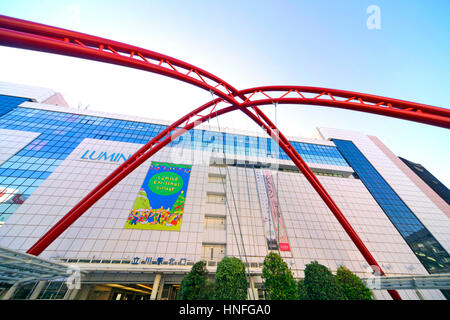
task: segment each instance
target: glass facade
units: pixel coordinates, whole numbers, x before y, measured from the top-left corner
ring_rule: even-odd
[[[3,113],[0,119],[0,129],[17,130],[40,133],[40,135],[0,166],[0,189],[4,193],[9,193],[0,204],[0,221],[6,221],[11,214],[15,211],[80,143],[83,139],[87,138],[144,144],[167,127],[162,125],[83,115],[19,107],[17,106],[28,99],[5,96],[0,95],[0,109]],[[172,142],[169,146],[174,146],[199,150],[221,152],[232,154],[270,158],[288,159],[287,155],[270,139],[266,138],[198,130],[192,130]],[[292,142],[293,146],[307,162],[344,166],[349,166],[334,146],[325,146],[296,142]]]
[[[18,97],[2,95],[0,95],[0,117],[7,113],[22,103],[26,101],[30,101],[30,99]]]
[[[382,209],[399,232],[411,248],[428,272],[433,273],[446,273],[450,272],[450,257],[448,253],[419,220],[410,209],[370,163],[356,146],[350,141],[333,139],[340,152],[351,166]]]

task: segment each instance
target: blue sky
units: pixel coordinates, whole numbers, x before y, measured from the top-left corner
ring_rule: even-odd
[[[84,32],[139,46],[175,57],[198,66],[224,79],[240,89],[261,85],[289,84],[327,87],[369,93],[450,108],[450,34],[450,1],[388,1],[374,0],[344,1],[130,1],[36,1],[2,0],[0,4],[0,13],[11,16]],[[0,47],[0,80],[47,87],[61,92],[74,108],[79,104],[90,105],[90,109],[132,114],[159,119],[175,120],[194,108],[211,99],[209,93],[174,80],[136,70],[93,62],[9,48]],[[450,135],[448,130],[385,117],[323,107],[282,105],[278,109],[278,125],[285,134],[304,137],[312,136],[315,127],[320,126],[351,129],[377,136],[396,154],[423,165],[448,186],[450,182]],[[236,112],[220,119],[221,127],[234,127],[259,130]],[[366,10],[369,5],[378,5],[381,11],[381,30],[369,30],[366,26],[367,15]],[[273,107],[267,105],[263,110],[274,117]]]

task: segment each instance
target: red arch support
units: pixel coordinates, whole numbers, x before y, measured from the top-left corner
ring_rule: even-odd
[[[219,97],[189,113],[163,131],[145,145],[111,174],[73,208],[34,245],[27,252],[38,255],[88,209],[116,184],[141,164],[179,135],[201,123],[215,117],[237,109],[242,111],[265,130],[281,147],[304,175],[319,194],[346,231],[366,260],[372,266],[379,266],[337,206],[304,161],[287,140],[257,106],[272,103],[306,104],[336,107],[372,113],[429,124],[450,129],[450,111],[446,109],[400,100],[340,90],[321,88],[293,86],[274,86],[253,88],[239,91],[223,80],[202,69],[177,59],[145,49],[106,39],[45,25],[0,15],[0,45],[22,48],[76,57],[125,66],[164,75],[193,85],[209,91]],[[232,105],[219,110],[216,105],[224,100]],[[398,293],[394,290],[388,291],[394,299],[400,299]],[[276,91],[281,92],[281,96],[275,97],[268,95]],[[262,100],[250,100],[259,95],[264,95]],[[315,94],[309,98],[307,94]]]
[[[95,203],[117,184],[135,169],[153,155],[179,136],[206,121],[229,112],[240,109],[231,105],[218,110],[217,104],[222,100],[216,99],[200,107],[180,119],[164,130],[140,149],[105,179],[92,191],[75,206],[42,237],[26,252],[30,254],[38,255],[46,248],[73,223]],[[381,273],[381,275],[385,275],[381,268],[345,217],[321,184],[317,178],[300,156],[290,144],[285,136],[278,132],[275,126],[260,110],[255,107],[255,114],[244,108],[241,110],[249,116],[252,120],[263,128],[278,144],[287,154],[319,194],[330,209],[365,259],[374,270]],[[399,294],[394,290],[388,290],[392,298],[396,300],[401,300]]]
[[[283,104],[295,104],[325,106],[375,114],[397,118],[445,128],[450,128],[450,110],[418,103],[361,93],[327,88],[300,86],[264,86],[262,87],[252,88],[239,91],[237,95],[246,97],[241,106],[258,106],[276,103]],[[262,99],[254,99],[258,94]],[[274,93],[279,93],[275,97]]]
[[[389,98],[349,91],[316,87],[296,86],[265,86],[247,89],[240,91],[224,80],[198,67],[174,58],[153,51],[107,39],[68,30],[0,15],[0,45],[40,51],[70,56],[124,66],[159,74],[188,83],[211,92],[233,105],[239,105],[238,98],[246,105],[261,105],[270,103],[319,105],[372,113],[443,127],[450,128],[450,110],[403,100]],[[269,92],[281,91],[280,97],[269,96]],[[258,100],[252,100],[259,94],[263,95],[264,99]],[[309,98],[307,94],[315,94]]]

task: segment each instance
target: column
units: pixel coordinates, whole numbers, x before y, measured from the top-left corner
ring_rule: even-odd
[[[152,287],[152,291],[151,295],[150,300],[156,300],[158,291],[159,290],[159,286],[162,276],[162,274],[161,273],[157,273],[155,276],[154,282]]]
[[[39,281],[29,298],[29,300],[33,300],[37,299],[40,293],[43,289],[47,283],[47,281],[43,280],[41,281]]]
[[[7,292],[3,295],[1,299],[4,300],[9,300],[13,298],[16,290],[17,290],[21,283],[20,281],[16,281],[13,286],[10,287]]]
[[[250,300],[259,300],[258,291],[257,287],[256,289],[255,287],[254,280],[254,276],[250,276],[250,286],[248,289],[247,299]]]
[[[68,289],[63,299],[64,300],[74,300],[76,296],[80,290],[81,289],[72,288],[74,289]]]
[[[160,280],[158,292],[157,296],[157,300],[161,300],[162,295],[164,288],[164,283],[165,281],[164,276],[161,276],[161,280]]]
[[[88,298],[90,290],[92,289],[93,285],[91,284],[83,284],[81,287],[81,288],[78,293],[78,297],[77,295],[78,300],[86,300]]]

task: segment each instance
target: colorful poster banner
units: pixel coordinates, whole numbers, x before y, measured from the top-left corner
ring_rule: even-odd
[[[191,169],[191,165],[185,165],[157,162],[152,162],[127,220],[125,228],[130,229],[166,230],[175,231],[179,231],[182,219]]]
[[[286,251],[290,251],[290,247],[288,241],[285,224],[281,212],[272,175],[270,170],[257,170],[255,173],[258,193],[260,197],[260,201],[264,222],[265,232],[269,250],[275,250]]]

